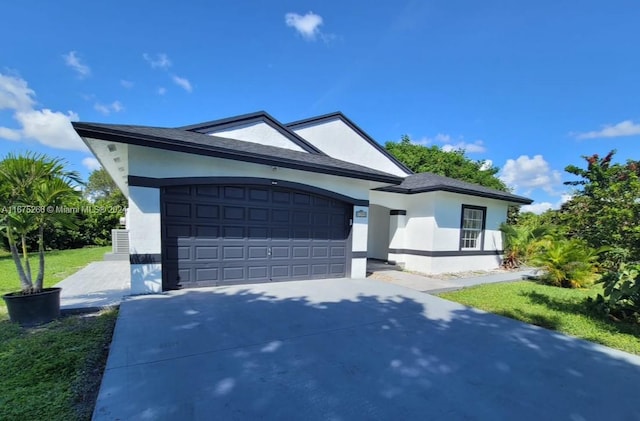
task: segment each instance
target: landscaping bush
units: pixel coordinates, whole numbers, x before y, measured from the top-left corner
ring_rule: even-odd
[[[503,223],[500,227],[501,232],[503,233],[504,239],[505,256],[502,265],[508,269],[515,269],[530,261],[538,249],[540,248],[541,240],[549,235],[552,230],[551,226],[530,224],[516,225],[511,225]]]
[[[540,279],[543,283],[564,288],[583,288],[592,285],[598,278],[598,269],[596,263],[598,256],[598,251],[588,246],[583,241],[574,239],[569,240],[565,239],[555,240],[547,239],[540,242],[540,250],[531,258],[531,263],[542,271]]]
[[[597,309],[608,314],[615,320],[625,320],[640,323],[640,264],[635,264],[629,265],[622,263],[617,271],[611,271],[602,276],[601,281],[604,285],[604,291],[603,295],[599,294],[594,301],[594,298],[589,300]]]

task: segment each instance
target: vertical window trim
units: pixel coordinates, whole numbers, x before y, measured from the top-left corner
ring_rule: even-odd
[[[459,232],[459,251],[468,250],[475,250],[484,251],[484,241],[486,225],[487,213],[487,207],[471,205],[462,204],[461,211],[460,225]],[[482,224],[480,234],[478,240],[480,243],[480,248],[463,248],[463,244],[464,218],[465,209],[473,209],[482,211]]]

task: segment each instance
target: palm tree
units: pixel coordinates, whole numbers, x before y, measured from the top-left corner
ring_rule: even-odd
[[[502,264],[506,268],[513,269],[519,267],[523,264],[527,263],[535,253],[539,246],[541,240],[551,234],[552,228],[548,226],[542,225],[528,226],[530,225],[511,225],[504,223],[499,227],[504,235],[504,241],[505,257]]]
[[[67,171],[64,166],[66,162],[59,158],[51,158],[43,154],[28,152],[22,155],[8,154],[0,163],[0,197],[4,206],[1,218],[2,224],[1,228],[8,241],[13,260],[15,264],[23,293],[39,293],[43,287],[45,263],[44,256],[44,229],[47,224],[59,223],[68,227],[74,227],[72,214],[59,211],[66,199],[79,194],[75,187],[82,184],[79,174],[74,171]],[[35,280],[32,275],[27,246],[27,236],[37,231],[38,247],[38,271]]]

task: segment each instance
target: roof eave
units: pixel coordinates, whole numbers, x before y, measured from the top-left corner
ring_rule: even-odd
[[[322,165],[309,165],[299,161],[278,157],[278,158],[246,152],[240,153],[235,150],[195,144],[174,140],[170,141],[156,136],[126,133],[119,130],[93,127],[85,123],[73,122],[73,127],[80,137],[85,137],[160,149],[226,159],[307,171],[312,172],[393,184],[400,184],[404,179],[398,176],[366,173],[358,171]]]
[[[389,186],[376,189],[376,190],[380,191],[404,194],[415,194],[428,192],[443,191],[454,193],[463,194],[479,197],[501,200],[516,204],[525,205],[533,203],[533,200],[524,197],[507,194],[484,192],[475,190],[443,185],[432,186],[414,189],[409,189],[396,186]]]

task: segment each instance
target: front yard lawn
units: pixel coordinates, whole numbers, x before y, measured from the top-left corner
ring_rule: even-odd
[[[600,314],[590,311],[585,302],[587,297],[594,297],[602,290],[600,284],[588,289],[567,289],[543,285],[529,281],[519,281],[521,282],[489,284],[468,288],[458,291],[439,294],[440,297],[479,309],[550,329],[628,352],[640,355],[640,325],[613,321]]]
[[[0,397],[0,420],[90,420],[99,388],[117,315],[117,310],[109,310],[100,314],[70,316],[37,328],[23,329],[7,320],[0,321]]]
[[[25,329],[9,322],[4,300],[0,300],[0,420],[90,420],[107,356],[117,315],[117,310],[111,310],[98,314],[69,316],[40,327]],[[52,286],[93,261],[101,260],[110,247],[94,247],[81,249],[47,252],[45,263],[45,287]],[[19,290],[19,283],[15,267],[10,255],[5,252],[0,254],[0,294]],[[37,254],[31,262],[37,270]]]

